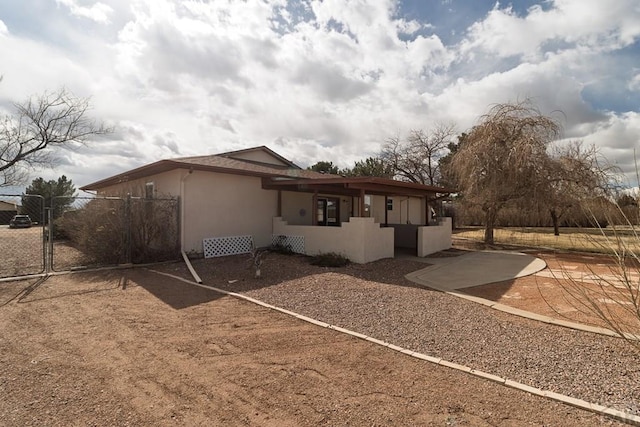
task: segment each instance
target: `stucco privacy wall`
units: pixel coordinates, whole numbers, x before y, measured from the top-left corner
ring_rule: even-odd
[[[339,227],[328,227],[312,226],[290,225],[280,217],[274,217],[273,222],[273,234],[282,235],[305,236],[305,251],[307,255],[315,255],[330,252],[339,253],[349,258],[354,263],[365,263],[384,258],[394,257],[393,228],[381,228],[379,224],[375,223],[373,218],[364,218],[350,217],[349,222],[345,222]]]
[[[203,252],[202,238],[244,235],[252,235],[256,246],[268,246],[271,242],[272,220],[277,214],[277,190],[262,190],[261,178],[257,177],[196,171],[184,178],[183,200],[184,204],[184,251]]]
[[[439,218],[438,225],[418,227],[418,243],[417,254],[420,258],[439,251],[451,248],[452,222],[451,218],[447,217]]]

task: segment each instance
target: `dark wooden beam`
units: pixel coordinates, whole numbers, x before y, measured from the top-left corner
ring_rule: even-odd
[[[282,192],[283,191],[279,190],[277,192],[277,216],[280,217],[282,216]]]
[[[318,219],[318,193],[314,191],[312,198],[312,207],[311,211],[312,219],[312,225],[317,225]]]

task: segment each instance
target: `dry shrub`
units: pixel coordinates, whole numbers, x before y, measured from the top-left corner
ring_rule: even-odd
[[[82,208],[66,212],[54,222],[54,236],[58,238],[66,238],[75,247],[82,252],[95,264],[120,264],[126,262],[125,244],[126,240],[125,217],[125,204],[123,199],[94,199],[87,202]]]
[[[54,224],[54,238],[64,238],[91,259],[92,263],[101,264],[144,263],[177,259],[179,251],[178,203],[176,199],[99,198],[88,200],[82,208],[66,212]]]
[[[310,263],[316,266],[337,268],[347,266],[351,261],[346,257],[344,255],[333,252],[329,252],[327,253],[322,253],[312,257]]]
[[[131,262],[136,263],[156,262],[177,259],[179,255],[179,236],[178,215],[179,207],[177,199],[132,199],[130,207],[131,253]]]
[[[592,244],[600,248],[599,252],[610,254],[611,262],[605,272],[592,266],[588,266],[588,273],[578,278],[568,269],[563,269],[562,275],[557,282],[564,292],[566,301],[577,310],[582,313],[597,318],[607,327],[622,337],[640,353],[640,254],[637,249],[640,237],[635,226],[629,222],[625,228],[613,225],[608,233],[600,227],[601,234],[597,240],[590,236],[586,235]],[[592,215],[592,221],[596,222],[596,218]]]

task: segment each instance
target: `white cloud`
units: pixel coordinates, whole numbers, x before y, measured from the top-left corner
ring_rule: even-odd
[[[0,36],[4,36],[9,35],[9,31],[5,23],[1,20],[0,21]]]
[[[517,16],[512,8],[494,8],[469,28],[449,28],[467,36],[459,45],[445,45],[431,26],[413,17],[400,18],[401,3],[391,0],[311,0],[294,4],[281,0],[216,1],[122,0],[103,3],[77,0],[60,0],[51,21],[65,32],[59,41],[50,36],[23,35],[5,30],[0,22],[0,56],[3,60],[0,102],[23,99],[30,94],[66,85],[80,96],[93,95],[93,115],[114,124],[118,132],[64,157],[78,185],[161,158],[212,153],[266,144],[303,166],[326,159],[343,166],[377,153],[386,138],[440,121],[457,123],[458,132],[466,130],[493,103],[532,97],[546,114],[560,109],[566,138],[581,138],[612,149],[611,156],[638,143],[631,138],[637,130],[637,116],[602,109],[585,101],[585,87],[622,75],[625,81],[619,86],[638,91],[640,76],[633,76],[613,54],[603,67],[603,55],[635,44],[640,36],[639,6],[628,0],[607,4],[598,1],[556,0]]]
[[[62,4],[68,8],[72,15],[89,19],[99,23],[109,23],[109,17],[113,11],[111,7],[101,2],[94,2],[89,6],[81,5],[82,0],[55,0],[58,5]]]
[[[631,79],[628,84],[628,89],[632,91],[640,92],[640,73],[634,75]]]
[[[588,47],[597,50],[617,49],[633,43],[640,34],[640,5],[634,0],[622,0],[607,3],[597,0],[552,0],[549,9],[545,10],[537,5],[530,8],[526,16],[518,16],[511,6],[501,9],[498,2],[485,19],[470,26],[467,39],[462,43],[462,51],[472,55],[481,50],[502,57],[517,55],[531,59],[546,51],[557,51],[576,46]]]

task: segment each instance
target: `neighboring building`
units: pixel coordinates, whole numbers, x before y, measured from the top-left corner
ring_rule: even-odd
[[[0,225],[8,225],[13,216],[17,215],[20,206],[17,203],[4,200],[0,200]]]
[[[451,247],[451,221],[447,218],[438,220],[432,217],[434,202],[448,191],[442,188],[375,177],[348,178],[303,169],[266,147],[262,146],[223,154],[163,160],[84,186],[81,190],[96,191],[98,196],[113,196],[129,194],[141,197],[179,197],[181,205],[181,243],[183,251],[213,256],[243,252],[252,244],[259,248],[277,242],[289,245],[298,252],[314,255],[325,252],[341,253],[355,262],[362,263],[394,256],[394,247],[416,248],[416,255],[422,256]]]

